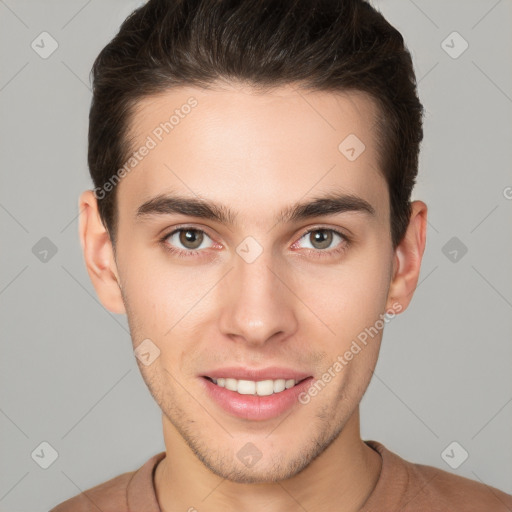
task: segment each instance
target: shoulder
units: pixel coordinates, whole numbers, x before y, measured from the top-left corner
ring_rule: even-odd
[[[512,496],[496,488],[482,482],[451,473],[441,469],[421,464],[407,463],[410,479],[414,494],[410,496],[411,511],[415,506],[426,509],[433,504],[441,511],[458,510],[470,512],[475,511],[511,512],[512,508]]]
[[[166,456],[167,452],[163,451],[152,456],[137,470],[124,473],[96,486],[86,490],[51,509],[49,512],[127,512],[131,510],[145,510],[145,512],[159,512],[158,504],[153,483],[153,473],[158,463]]]
[[[398,510],[403,512],[512,512],[512,496],[496,488],[479,481],[464,477],[436,467],[408,461],[386,448],[383,444],[373,440],[369,440],[364,442],[378,452],[382,458],[382,467],[380,476],[372,493],[363,507],[364,512],[388,512]]]
[[[61,503],[48,512],[96,512],[100,510],[103,512],[125,512],[128,510],[126,492],[129,483],[136,471],[124,473],[107,481],[93,487]]]

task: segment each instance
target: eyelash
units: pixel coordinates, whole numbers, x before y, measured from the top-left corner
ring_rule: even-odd
[[[328,250],[312,249],[306,249],[308,253],[312,253],[312,256],[315,258],[331,257],[339,255],[345,252],[351,244],[352,239],[340,231],[332,228],[322,227],[316,227],[310,229],[306,231],[300,236],[298,240],[313,232],[320,231],[324,231],[331,232],[337,235],[342,239],[337,248]]]
[[[351,238],[336,229],[323,227],[315,227],[304,232],[297,241],[301,239],[305,236],[313,232],[320,231],[329,231],[338,235],[342,240],[336,249],[326,250],[307,249],[308,252],[313,253],[315,258],[329,257],[337,255],[346,251],[352,242]],[[167,243],[167,239],[174,234],[183,231],[191,230],[199,232],[209,236],[206,231],[190,226],[181,226],[171,231],[160,238],[159,241],[163,246],[165,250],[178,257],[182,258],[193,257],[200,254],[203,250],[183,250],[174,248]]]

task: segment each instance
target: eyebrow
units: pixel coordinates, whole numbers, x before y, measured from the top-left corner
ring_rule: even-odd
[[[211,220],[228,225],[234,225],[237,217],[233,211],[224,205],[200,198],[192,198],[175,195],[161,194],[148,200],[138,207],[136,214],[137,219],[153,216],[179,214]],[[292,223],[315,217],[331,215],[349,212],[360,213],[375,217],[375,209],[371,204],[362,198],[353,194],[338,193],[329,193],[324,196],[318,197],[306,202],[298,202],[283,209],[275,218],[275,223]]]

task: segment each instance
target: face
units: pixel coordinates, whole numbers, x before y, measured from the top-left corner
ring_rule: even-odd
[[[296,92],[290,85],[262,95],[233,87],[212,91],[189,88],[177,89],[142,101],[131,123],[135,148],[152,146],[117,186],[119,222],[115,264],[135,350],[143,342],[146,363],[136,359],[143,377],[170,427],[209,469],[221,477],[240,482],[271,482],[295,476],[330,445],[353,416],[368,385],[377,360],[382,334],[382,315],[397,305],[388,294],[395,266],[390,234],[390,210],[386,182],[380,173],[373,126],[376,110],[370,99],[361,93]],[[172,128],[161,126],[178,109]],[[315,201],[316,207],[294,208]],[[379,332],[368,337],[370,327]]]

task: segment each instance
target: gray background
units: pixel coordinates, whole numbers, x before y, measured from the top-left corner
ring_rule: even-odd
[[[84,265],[77,232],[78,198],[80,191],[92,187],[86,164],[88,111],[91,97],[89,72],[95,56],[117,31],[123,19],[142,2],[121,0],[57,0],[47,1],[0,0],[0,128],[1,160],[0,217],[2,240],[0,259],[0,320],[2,328],[0,419],[0,511],[5,512],[41,512],[90,487],[143,464],[150,456],[164,449],[159,411],[139,374],[124,316],[111,314],[99,304]],[[373,2],[402,33],[413,56],[426,116],[418,182],[413,198],[425,200],[429,207],[427,242],[418,289],[408,310],[386,326],[381,353],[374,377],[362,402],[362,438],[378,440],[407,460],[439,467],[512,493],[512,241],[511,232],[512,190],[511,157],[512,137],[512,1],[388,0]],[[30,45],[46,30],[60,46],[45,60]],[[46,470],[36,462],[41,442],[48,442],[59,455]],[[48,237],[58,250],[41,261],[41,238]],[[455,30],[470,44],[467,50],[455,59],[452,54],[462,48],[460,39],[445,39]],[[454,470],[444,461],[459,462],[465,449],[470,456]],[[454,451],[444,450],[456,440]]]

